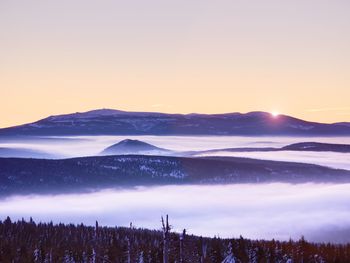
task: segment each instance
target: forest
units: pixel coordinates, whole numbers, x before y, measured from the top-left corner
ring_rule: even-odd
[[[122,156],[98,156],[55,160],[20,158],[0,158],[0,196],[7,196],[15,194],[53,193],[86,192],[97,189],[158,185],[201,184],[264,183],[278,182],[299,183],[313,182],[318,183],[350,183],[350,170],[334,169],[317,165],[301,163],[272,161],[233,157],[197,157],[193,158],[160,156],[132,155]]]
[[[136,228],[130,222],[130,227],[101,227],[97,221],[95,226],[76,225],[70,224],[36,223],[31,218],[28,222],[23,219],[18,221],[13,221],[8,217],[0,223],[0,263],[25,262],[58,262],[71,263],[75,262],[128,263],[143,263],[196,262],[200,263],[265,262],[284,262],[288,263],[297,262],[350,262],[350,244],[327,244],[309,243],[302,236],[299,241],[251,240],[241,237],[229,239],[223,239],[219,237],[208,238],[191,235],[187,235],[185,230],[180,233],[173,232],[167,218],[161,218],[159,230],[151,230]]]

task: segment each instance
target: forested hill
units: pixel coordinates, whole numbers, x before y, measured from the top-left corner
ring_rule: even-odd
[[[0,195],[35,193],[52,193],[85,191],[95,189],[148,185],[183,184],[215,184],[248,183],[285,182],[295,183],[314,182],[350,182],[350,171],[333,169],[316,165],[286,162],[281,162],[229,157],[206,157],[196,158],[136,155],[124,155],[122,156],[110,156],[90,157],[56,160],[9,158],[0,158]]]
[[[13,222],[8,218],[0,223],[0,262],[4,263],[17,262],[56,262],[73,263],[102,262],[107,263],[111,262],[120,263],[128,262],[139,263],[163,263],[163,232],[132,228],[112,227],[90,227],[82,225],[46,224],[21,221]],[[170,262],[180,262],[180,256],[185,263],[201,262],[205,263],[262,262],[334,262],[343,263],[350,262],[350,245],[314,244],[301,239],[295,242],[263,241],[250,240],[242,238],[225,239],[215,238],[205,238],[189,235],[184,235],[181,243],[179,234],[170,232],[168,240],[169,248],[167,252]]]

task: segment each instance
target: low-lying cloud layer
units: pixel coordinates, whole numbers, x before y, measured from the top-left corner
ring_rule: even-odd
[[[299,137],[252,137],[230,136],[73,136],[69,137],[45,137],[9,138],[0,138],[0,157],[6,157],[13,156],[17,157],[50,158],[64,158],[97,155],[106,148],[114,144],[127,138],[137,139],[159,147],[176,151],[197,151],[228,148],[253,147],[282,147],[291,144],[301,142],[310,141],[330,143],[350,144],[350,137],[315,137],[311,138]],[[232,156],[271,160],[311,163],[327,166],[334,168],[350,170],[350,153],[322,152],[299,152],[293,151],[271,152],[233,152],[223,151],[212,153],[200,154],[200,156]],[[28,151],[33,151],[32,155],[28,154]],[[12,151],[6,151],[6,149],[12,149]],[[16,156],[12,153],[16,151]]]
[[[297,239],[304,235],[307,240],[326,242],[350,242],[350,184],[304,184],[300,185],[282,184],[241,184],[239,185],[211,186],[170,186],[146,188],[140,188],[132,190],[110,190],[87,194],[77,194],[50,196],[20,196],[0,201],[0,216],[3,218],[8,215],[15,219],[27,218],[31,216],[38,221],[52,221],[57,222],[94,224],[96,219],[103,225],[113,225],[126,226],[131,222],[138,227],[160,228],[160,215],[169,214],[171,223],[178,232],[184,227],[191,233],[208,236],[233,237],[243,236],[249,238],[279,239],[286,240],[290,238]]]

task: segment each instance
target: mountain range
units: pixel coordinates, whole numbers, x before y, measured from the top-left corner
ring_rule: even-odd
[[[121,135],[248,135],[252,136],[261,135],[285,135],[292,136],[296,135],[305,136],[331,136],[350,135],[350,126],[346,123],[339,123],[329,124],[306,121],[285,115],[274,116],[267,112],[232,113],[222,114],[172,114],[148,112],[131,112],[108,109],[100,109],[86,112],[52,116],[43,119],[32,123],[0,129],[0,135],[5,135],[9,136],[16,135]]]
[[[0,158],[0,196],[6,196],[16,194],[51,193],[74,192],[96,190],[105,188],[183,184],[221,184],[244,183],[268,183],[275,182],[304,183],[308,182],[319,183],[335,183],[350,182],[350,171],[325,167],[317,165],[288,162],[258,160],[245,158],[231,157],[180,157],[133,155],[117,156],[82,157],[78,158],[55,160],[20,158]]]
[[[138,140],[129,139],[125,139],[108,147],[102,151],[99,155],[163,155],[182,156],[186,157],[193,156],[197,156],[201,154],[205,154],[221,152],[276,152],[280,151],[317,152],[327,152],[350,153],[350,144],[337,144],[314,142],[303,142],[291,144],[281,147],[252,147],[230,148],[212,149],[200,151],[184,151],[186,152],[172,151],[164,148],[160,148],[154,145]],[[0,154],[1,157],[1,151]]]

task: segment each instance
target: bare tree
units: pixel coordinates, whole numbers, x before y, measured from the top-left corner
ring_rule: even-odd
[[[171,229],[168,222],[168,215],[166,215],[166,220],[165,222],[163,216],[161,217],[163,233],[163,263],[169,263],[169,254],[168,256],[169,250],[169,237],[170,229]]]
[[[127,263],[131,263],[131,240],[130,242],[131,237],[128,235],[126,239],[127,243]],[[130,223],[130,226],[129,227],[131,231],[133,229],[133,225],[131,221]]]
[[[127,244],[127,263],[131,263],[131,246],[129,237],[126,238]]]
[[[99,250],[98,252],[99,248],[98,250],[99,242],[99,227],[98,222],[96,219],[95,226],[95,231],[93,239],[93,248],[92,259],[93,263],[97,262],[96,261],[96,258],[100,255],[98,254]]]
[[[186,233],[186,229],[184,229],[182,233],[181,235],[180,233],[180,263],[183,263],[184,261],[184,240]]]
[[[204,263],[207,256],[207,244],[204,240],[203,242],[203,238],[201,236],[200,238],[201,249],[200,254],[200,262],[203,263]]]
[[[99,225],[97,220],[96,219],[95,226],[95,239],[97,240],[99,236]]]

